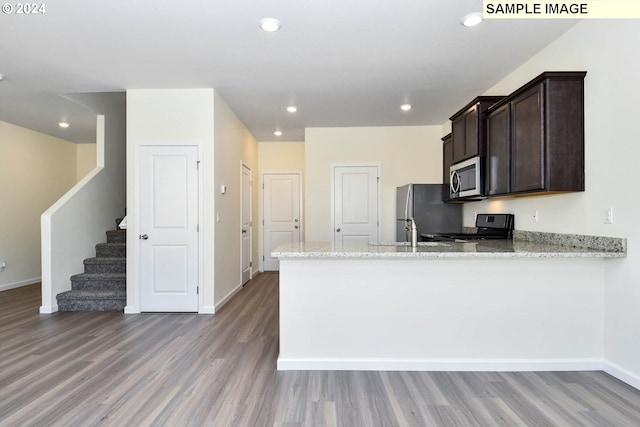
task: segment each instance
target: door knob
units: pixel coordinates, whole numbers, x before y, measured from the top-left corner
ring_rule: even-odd
[[[298,222],[300,220],[296,219],[295,218],[295,222]]]
[[[340,232],[341,230],[339,227],[336,231],[336,232]]]
[[[143,240],[147,240],[148,239],[148,235],[146,234],[142,234],[144,235],[139,235],[139,239]]]
[[[248,231],[243,229],[242,232],[244,234]]]
[[[294,228],[297,229],[300,227],[297,225],[296,224]]]

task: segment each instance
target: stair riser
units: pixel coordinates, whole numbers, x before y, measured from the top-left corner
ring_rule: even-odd
[[[117,311],[122,312],[126,304],[126,299],[116,299],[94,300],[80,300],[71,299],[67,300],[58,300],[58,307],[59,311]]]
[[[119,273],[123,274],[126,273],[126,261],[114,262],[106,262],[102,263],[100,262],[92,262],[90,263],[85,261],[85,266],[84,273]]]
[[[83,280],[74,280],[72,277],[71,282],[71,286],[72,290],[84,290],[107,291],[115,291],[119,290],[126,291],[126,279],[99,279],[87,281]]]
[[[126,243],[126,231],[124,230],[111,230],[106,232],[107,239],[107,243]]]
[[[126,257],[126,244],[97,244],[96,247],[96,257],[101,258],[115,258],[119,257],[124,258]]]

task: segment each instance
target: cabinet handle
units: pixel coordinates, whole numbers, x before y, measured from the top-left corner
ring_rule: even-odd
[[[148,239],[148,235],[146,234],[142,234],[144,235],[139,235],[139,239],[143,240],[147,240]]]

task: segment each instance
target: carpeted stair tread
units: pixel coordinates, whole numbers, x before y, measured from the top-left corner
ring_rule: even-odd
[[[120,257],[96,257],[92,258],[88,258],[83,261],[85,270],[85,273],[126,273],[126,258]]]
[[[92,290],[97,292],[100,291],[113,291],[126,290],[126,273],[82,273],[70,277],[72,290],[78,290],[87,291]]]
[[[59,311],[123,311],[126,304],[126,291],[84,291],[72,290],[57,295],[57,299]]]
[[[96,257],[126,257],[126,243],[100,243],[95,246],[96,250]]]
[[[126,230],[110,230],[106,232],[107,239],[107,243],[126,243]]]
[[[126,291],[115,291],[107,290],[103,291],[89,290],[72,290],[70,291],[63,292],[57,295],[59,300],[78,299],[126,299]]]
[[[71,277],[72,280],[81,281],[105,279],[107,280],[122,279],[126,279],[126,273],[80,273],[72,276]]]

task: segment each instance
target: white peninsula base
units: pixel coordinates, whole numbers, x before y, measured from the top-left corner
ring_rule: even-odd
[[[277,364],[278,370],[378,370],[459,371],[596,370],[603,368],[604,260],[589,258],[544,258],[384,259],[311,259],[282,257],[280,263],[280,352]]]

